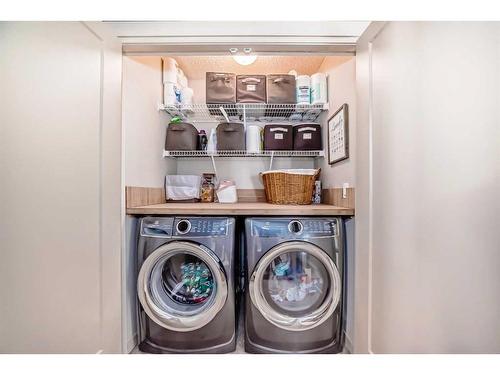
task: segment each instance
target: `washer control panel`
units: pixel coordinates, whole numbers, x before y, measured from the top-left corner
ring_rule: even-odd
[[[175,218],[174,225],[174,236],[190,236],[194,237],[217,236],[225,236],[228,232],[228,220],[225,218],[203,218]]]
[[[329,235],[336,235],[337,231],[336,220],[316,220],[313,219],[304,221],[304,231],[308,233],[322,235],[320,234]]]
[[[292,238],[298,236],[303,238],[310,237],[321,237],[328,236],[328,237],[337,235],[337,219],[317,219],[309,218],[283,219],[264,219],[252,220],[252,228],[251,232],[253,236],[262,237]]]

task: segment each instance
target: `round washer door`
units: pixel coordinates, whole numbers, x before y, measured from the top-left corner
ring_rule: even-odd
[[[201,328],[210,322],[223,307],[227,299],[228,289],[226,275],[218,258],[212,251],[203,246],[188,242],[179,241],[166,244],[155,250],[144,262],[140,270],[138,278],[138,296],[145,313],[157,324],[170,330],[182,332],[191,331]]]
[[[280,244],[273,248],[263,256],[255,268],[249,283],[249,292],[251,300],[254,305],[269,322],[282,329],[293,331],[304,331],[318,326],[331,316],[335,310],[339,302],[341,294],[341,279],[337,268],[331,258],[320,248],[308,242],[294,241]]]

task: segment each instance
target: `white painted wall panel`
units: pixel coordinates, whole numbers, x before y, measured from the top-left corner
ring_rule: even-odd
[[[377,353],[411,352],[458,353],[500,353],[500,302],[499,298],[500,274],[500,233],[496,227],[500,220],[500,205],[496,195],[500,189],[500,90],[500,23],[404,23],[388,23],[373,43],[373,209],[372,350]]]
[[[347,56],[342,64],[338,65],[338,58],[326,57],[319,70],[321,72],[328,73],[328,87],[329,111],[322,115],[323,133],[323,143],[326,157],[322,159],[318,159],[317,166],[322,168],[321,178],[323,183],[323,188],[343,187],[343,183],[348,183],[350,187],[355,187],[356,143],[356,65],[355,58]],[[349,113],[349,158],[332,165],[328,165],[328,132],[327,121],[344,103],[348,103]]]
[[[264,189],[263,185],[260,180],[259,173],[268,170],[270,165],[270,158],[216,158],[215,161],[219,178],[234,180],[238,189]],[[208,159],[178,159],[177,174],[191,174],[200,175],[203,173],[213,173],[212,161]],[[274,158],[272,169],[291,168],[314,168],[314,159],[310,158]]]
[[[61,23],[0,23],[0,98],[0,173],[2,177],[0,200],[0,352],[19,353],[39,353],[96,352],[101,349],[100,334],[101,311],[100,304],[100,189],[100,111],[101,43],[83,24],[75,22]]]
[[[162,158],[165,141],[166,131],[168,123],[168,116],[163,112],[158,111],[158,104],[162,103],[161,57],[123,57],[123,87],[122,118],[124,137],[124,162],[125,186],[162,187],[164,183],[164,176],[168,173],[175,173],[176,167],[175,160]]]

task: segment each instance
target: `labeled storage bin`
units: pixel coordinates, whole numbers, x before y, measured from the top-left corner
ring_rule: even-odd
[[[302,151],[309,150],[322,150],[322,139],[321,126],[318,124],[311,123],[309,124],[305,124],[297,125],[293,127],[293,149]]]
[[[242,123],[225,122],[218,125],[216,130],[217,144],[217,150],[245,150],[245,134],[244,127]]]
[[[209,113],[212,115],[216,115],[221,116],[222,114],[218,107],[221,106],[225,109],[229,116],[236,115],[236,110],[234,105],[236,102],[236,76],[232,73],[228,73],[206,72],[206,104],[213,105],[209,109]]]
[[[200,197],[200,193],[201,177],[194,175],[167,175],[165,178],[165,197],[167,201],[197,201]]]
[[[320,174],[320,169],[285,169],[283,170],[273,170],[261,173],[261,176],[265,191],[266,201],[273,204],[293,204],[304,205],[311,204],[315,186],[315,182],[318,178]]]
[[[287,74],[272,74],[267,76],[267,104],[296,104],[296,81],[295,76]]]
[[[183,122],[178,123],[170,123],[167,129],[165,145],[165,150],[170,151],[181,150],[188,151],[192,151],[197,149],[198,137],[198,132],[195,126],[189,123]]]
[[[293,130],[292,125],[275,124],[277,125],[267,124],[264,128],[264,150],[293,150]]]
[[[236,99],[237,103],[266,103],[266,76],[262,75],[238,75],[236,82]]]

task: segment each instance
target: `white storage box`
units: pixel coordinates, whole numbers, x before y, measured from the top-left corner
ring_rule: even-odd
[[[219,188],[216,192],[219,203],[236,203],[237,201],[237,190],[235,185],[233,181],[225,180],[220,183]]]
[[[194,175],[167,175],[165,178],[165,197],[167,201],[178,201],[199,199],[200,197],[201,177]]]

